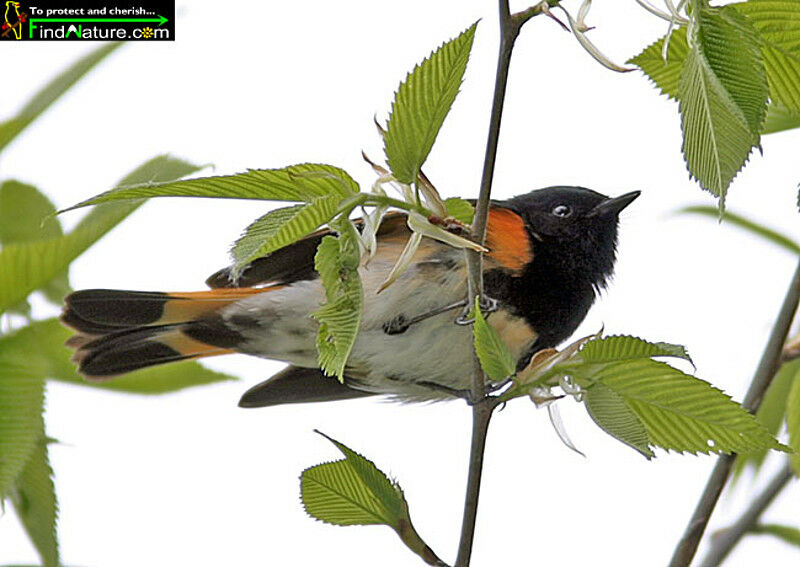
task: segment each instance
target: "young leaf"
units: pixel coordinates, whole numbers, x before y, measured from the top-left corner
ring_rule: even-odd
[[[474,206],[465,200],[460,198],[455,197],[444,200],[448,215],[463,223],[468,225],[472,223],[474,215]]]
[[[20,303],[33,291],[42,287],[66,270],[70,263],[136,209],[141,203],[137,202],[122,205],[113,204],[97,207],[88,213],[71,232],[63,236],[30,242],[11,244],[0,249],[0,313]],[[166,156],[160,156],[145,163],[123,179],[123,183],[140,182],[146,179],[164,180],[182,176],[197,170],[198,166]]]
[[[52,216],[55,212],[55,208],[48,198],[34,187],[14,180],[9,180],[0,185],[0,241],[3,245],[58,237],[63,234],[60,222]],[[43,286],[42,290],[46,298],[60,306],[62,299],[71,291],[67,270]]]
[[[313,200],[304,205],[276,209],[256,220],[245,230],[245,234],[237,240],[231,251],[234,262],[232,276],[235,280],[243,268],[255,259],[266,255],[296,241],[313,232],[322,225],[331,220],[337,211],[342,199],[340,195],[327,195]]]
[[[800,358],[783,364],[775,375],[768,388],[756,413],[756,418],[767,430],[772,436],[778,436],[786,414],[788,396],[794,382],[800,374]],[[737,456],[734,466],[734,476],[738,477],[748,465],[752,466],[754,471],[759,471],[768,453],[768,449],[761,449]]]
[[[767,112],[762,129],[762,134],[768,134],[780,132],[800,127],[800,113],[795,113],[778,104],[773,101],[768,105]]]
[[[796,527],[777,524],[759,524],[751,529],[751,533],[771,535],[794,547],[800,547],[800,530]]]
[[[652,458],[654,454],[649,446],[651,443],[646,429],[641,421],[621,396],[602,384],[597,383],[586,389],[584,399],[587,411],[594,422],[608,434],[635,449],[648,459]]]
[[[581,358],[586,362],[608,362],[640,358],[663,357],[672,357],[684,359],[691,363],[692,361],[684,346],[661,342],[655,343],[646,341],[637,337],[617,335],[594,339],[586,343],[580,351]]]
[[[619,397],[644,425],[650,445],[680,452],[703,453],[720,453],[745,452],[765,447],[786,450],[749,413],[723,393],[706,382],[688,375],[666,364],[649,359],[635,359],[603,364],[600,368],[588,368],[586,375],[575,369],[574,379],[587,391],[598,383],[606,387]]]
[[[332,438],[320,433],[334,444],[345,455],[345,459],[308,468],[301,474],[301,497],[306,512],[311,516],[324,522],[339,525],[386,525],[394,529],[403,542],[429,565],[444,565],[441,561],[424,542],[415,530],[410,519],[407,502],[399,485],[392,481],[370,461]]]
[[[398,88],[384,138],[387,161],[395,178],[402,183],[411,184],[417,181],[420,169],[430,152],[437,135],[458,93],[469,57],[477,25],[477,21],[456,38],[445,43],[415,68]]]
[[[117,187],[71,207],[65,211],[87,206],[114,201],[159,197],[197,197],[266,200],[289,201],[309,201],[319,197],[337,195],[343,198],[354,195],[359,192],[359,186],[345,171],[330,165],[305,163],[278,169],[250,170],[245,173],[226,176],[218,176],[166,182],[138,182]]]
[[[121,46],[123,42],[115,42],[102,45],[77,61],[39,90],[33,98],[13,117],[0,124],[0,152],[23,130],[90,70],[116,49]]]
[[[721,208],[728,187],[759,141],[759,133],[766,110],[768,90],[761,54],[758,48],[757,33],[743,16],[730,7],[714,8],[699,6],[695,16],[695,34],[679,80],[680,108],[684,139],[683,150],[690,174],[699,181],[702,187],[720,198]]]
[[[53,480],[53,473],[48,457],[47,441],[42,437],[34,450],[17,481],[11,495],[11,500],[18,516],[29,538],[33,543],[39,554],[43,567],[60,567],[59,552],[56,528],[58,509]]]
[[[491,381],[501,381],[516,373],[516,362],[507,348],[497,331],[487,323],[481,312],[479,304],[479,298],[476,298],[473,312],[475,320],[473,325],[474,347],[482,368]]]
[[[123,392],[149,395],[168,393],[191,387],[238,379],[233,376],[213,371],[204,367],[197,362],[185,361],[164,366],[159,366],[136,371],[108,381],[86,381],[75,371],[75,366],[70,360],[71,352],[63,343],[73,334],[55,318],[35,322],[17,331],[14,335],[14,353],[7,353],[6,357],[21,365],[35,351],[44,376],[49,379],[95,388]]]
[[[14,180],[7,180],[0,185],[0,243],[5,244],[58,237],[63,234],[60,223],[57,218],[50,217],[55,213],[55,207],[46,196],[33,186]]]
[[[318,357],[320,367],[327,376],[336,376],[343,382],[345,366],[357,336],[361,322],[363,303],[363,291],[358,271],[360,259],[359,234],[349,219],[338,219],[330,224],[339,234],[338,238],[327,236],[322,239],[315,256],[315,269],[320,275],[326,294],[326,303],[311,315],[320,323],[317,339]]]
[[[687,31],[684,26],[673,30],[670,40],[666,62],[662,56],[665,37],[658,40],[646,48],[638,55],[630,59],[627,63],[638,66],[659,89],[665,95],[672,99],[679,99],[679,84],[682,68],[689,51],[687,39]]]
[[[37,360],[27,351],[28,365],[6,360],[7,355],[15,348],[13,335],[0,337],[0,502],[7,496],[36,449],[37,444],[44,435],[41,416],[44,409],[44,383],[41,368],[37,368]]]
[[[723,214],[722,219],[755,235],[765,239],[777,245],[794,254],[800,255],[800,246],[793,240],[789,237],[765,226],[750,220],[742,216],[726,210]],[[710,217],[716,220],[720,219],[719,211],[715,207],[703,206],[689,206],[676,211],[681,214],[695,214]]]
[[[777,0],[751,0],[731,6],[744,15],[759,33],[759,43],[762,51],[771,100],[792,112],[800,114],[800,12],[797,1]]]

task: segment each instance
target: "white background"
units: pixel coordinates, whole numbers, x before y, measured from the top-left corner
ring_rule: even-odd
[[[0,159],[0,176],[35,183],[62,208],[111,187],[121,176],[155,154],[168,152],[198,163],[215,163],[217,174],[317,160],[344,167],[367,188],[374,178],[359,151],[383,158],[371,119],[385,119],[396,84],[433,48],[482,17],[463,89],[424,169],[445,196],[477,196],[494,73],[497,40],[495,2],[410,0],[403,2],[302,2],[228,3],[197,1],[179,8],[175,43],[132,42],[113,55],[22,136]],[[160,397],[129,396],[58,384],[48,387],[47,431],[61,442],[50,449],[61,510],[59,528],[64,564],[85,566],[200,565],[420,565],[387,528],[337,528],[309,519],[300,507],[298,474],[305,467],[340,456],[328,442],[311,432],[316,427],[368,456],[404,487],[416,528],[444,560],[453,561],[459,535],[471,412],[462,402],[404,407],[375,399],[252,410],[236,408],[241,392],[280,369],[280,365],[236,355],[207,361],[207,365],[242,376],[242,380]],[[644,194],[622,216],[617,276],[575,336],[604,329],[688,345],[701,376],[741,400],[796,262],[789,254],[710,220],[673,215],[680,206],[713,201],[689,179],[681,157],[678,106],[658,94],[639,72],[617,76],[596,64],[568,34],[542,16],[529,23],[519,39],[512,64],[493,196],[502,198],[552,184],[585,185],[612,196],[639,188]],[[567,400],[561,409],[570,434],[587,459],[561,445],[543,412],[520,400],[497,415],[490,430],[473,565],[665,565],[692,511],[714,459],[663,453],[651,462],[596,429],[581,406]],[[202,289],[204,277],[227,263],[227,249],[243,227],[271,206],[262,202],[166,199],[149,203],[72,265],[74,288],[101,287],[171,291]],[[797,237],[798,132],[770,135],[731,188],[728,207]],[[95,45],[23,42],[0,45],[3,68],[0,116],[9,116],[41,83]],[[665,32],[665,25],[630,2],[598,2],[590,17],[592,39],[621,63]],[[794,565],[798,553],[776,541],[754,535],[742,543],[729,565]],[[9,507],[0,520],[0,563],[36,562],[36,556]],[[732,521],[753,487],[748,477],[718,507],[711,530]],[[798,494],[792,489],[767,513],[767,520],[797,524]],[[72,226],[82,213],[68,213],[62,220]]]

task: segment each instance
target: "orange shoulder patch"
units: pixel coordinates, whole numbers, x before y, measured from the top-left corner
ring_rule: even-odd
[[[533,254],[530,241],[522,218],[512,210],[501,208],[491,208],[489,213],[486,244],[489,249],[488,256],[496,261],[502,267],[515,272],[521,272],[527,264],[533,260]]]

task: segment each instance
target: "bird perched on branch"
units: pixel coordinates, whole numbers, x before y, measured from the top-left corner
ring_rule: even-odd
[[[371,394],[387,394],[406,401],[438,400],[461,396],[470,386],[472,366],[472,328],[455,322],[467,293],[465,252],[425,237],[405,272],[387,290],[376,293],[400,255],[410,235],[403,212],[387,215],[377,234],[377,253],[359,268],[365,294],[361,327],[345,368],[344,383],[325,376],[317,365],[317,322],[308,316],[324,302],[325,294],[313,262],[318,245],[329,231],[323,230],[252,262],[234,283],[227,268],[208,278],[209,291],[173,293],[83,289],[67,297],[62,322],[78,331],[67,343],[76,350],[74,360],[87,380],[101,380],[156,364],[237,352],[290,363],[287,368],[245,393],[239,404],[246,407],[344,399]],[[521,368],[540,349],[556,346],[574,332],[613,271],[619,213],[639,195],[639,191],[612,198],[581,187],[550,187],[490,204],[484,266],[485,295],[496,301],[497,308],[486,321],[497,330]]]

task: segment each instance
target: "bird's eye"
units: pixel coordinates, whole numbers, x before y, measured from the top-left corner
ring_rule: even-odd
[[[570,216],[572,213],[572,209],[568,205],[560,204],[554,207],[551,212],[553,215],[564,218]]]

